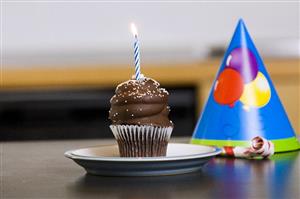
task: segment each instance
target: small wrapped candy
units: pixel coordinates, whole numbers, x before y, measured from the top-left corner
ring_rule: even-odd
[[[222,154],[225,155],[229,156],[245,158],[249,158],[249,159],[261,157],[261,158],[265,159],[269,157],[274,154],[274,144],[270,141],[269,141],[262,137],[258,136],[256,136],[251,140],[251,144],[250,147],[242,147],[238,146],[236,147],[229,146],[225,146],[224,145]]]

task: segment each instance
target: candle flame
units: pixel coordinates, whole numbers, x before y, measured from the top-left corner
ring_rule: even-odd
[[[138,32],[136,27],[134,23],[131,23],[131,30],[134,36],[137,36],[138,34]]]

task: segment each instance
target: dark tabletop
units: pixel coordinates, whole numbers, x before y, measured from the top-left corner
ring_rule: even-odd
[[[130,199],[167,199],[176,198],[180,199],[189,198],[227,198],[231,199],[262,198],[295,199],[299,198],[300,192],[300,160],[298,151],[276,154],[269,160],[246,160],[242,159],[218,158],[213,159],[205,166],[201,172],[173,176],[151,177],[104,177],[87,175],[84,170],[71,160],[64,157],[63,154],[67,150],[97,145],[115,143],[110,140],[81,140],[79,141],[46,141],[12,142],[0,143],[1,160],[0,166],[0,198],[85,198]]]

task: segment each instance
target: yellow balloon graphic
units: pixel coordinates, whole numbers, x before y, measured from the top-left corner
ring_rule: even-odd
[[[240,100],[245,106],[258,107],[262,107],[266,105],[269,101],[271,97],[271,92],[270,87],[268,81],[264,75],[260,72],[258,72],[257,76],[253,81],[249,83],[244,85],[244,90]]]

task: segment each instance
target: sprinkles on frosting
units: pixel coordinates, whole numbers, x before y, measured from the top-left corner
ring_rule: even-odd
[[[163,124],[166,125],[173,125],[171,121],[169,122],[168,116],[167,116],[170,111],[170,107],[167,105],[168,97],[169,93],[164,88],[160,88],[160,84],[156,81],[150,78],[143,77],[145,78],[138,80],[132,79],[124,82],[120,84],[116,87],[115,94],[110,100],[112,108],[109,112],[109,117],[113,123],[117,123],[121,124],[128,121],[135,122],[138,124],[142,124],[146,122],[147,124],[152,126],[157,125],[161,122],[161,118],[157,119],[153,119],[153,112],[148,107],[142,108],[144,104],[158,104],[154,106],[159,107],[157,111],[155,107],[155,116],[162,117],[164,121]],[[148,113],[151,114],[151,117],[145,120],[137,120],[137,118],[146,117]]]
[[[121,99],[129,96],[130,98],[131,96],[133,100],[140,99],[146,96],[149,96],[150,98],[157,97],[163,98],[169,95],[169,93],[164,88],[160,88],[160,84],[156,81],[150,78],[144,77],[140,80],[137,80],[133,79],[126,81],[118,85],[115,91],[116,95],[112,97],[111,102],[119,103],[119,100],[115,98],[117,98]],[[147,84],[151,83],[148,81],[152,81],[152,84],[151,84],[146,87],[145,86],[146,82]],[[120,100],[127,104],[129,102],[126,100]]]

